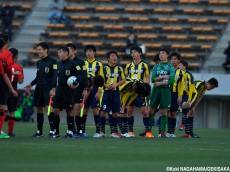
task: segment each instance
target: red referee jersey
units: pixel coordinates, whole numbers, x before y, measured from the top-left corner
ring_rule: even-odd
[[[24,75],[22,66],[17,63],[14,63],[12,66],[12,77],[11,81],[13,86],[17,85],[18,81],[18,79],[24,79]],[[22,74],[18,75],[14,75],[13,73],[18,71]]]
[[[10,51],[4,48],[3,48],[1,53],[0,51],[0,59],[2,59],[6,64],[7,70],[7,74],[10,80],[11,80],[12,74],[12,68],[13,62],[12,55]]]

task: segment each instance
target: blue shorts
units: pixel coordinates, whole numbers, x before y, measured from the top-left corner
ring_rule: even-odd
[[[147,99],[148,98],[142,98],[139,96],[137,96],[134,100],[130,105],[130,106],[134,106],[139,107],[148,106]]]
[[[172,92],[171,95],[171,103],[170,112],[177,112],[179,108],[179,104],[177,102],[178,97],[178,93]]]
[[[95,108],[99,108],[99,101],[96,100],[95,96],[98,90],[98,88],[97,87],[93,87],[92,90],[91,90],[89,95],[85,103],[85,108],[88,109],[89,109],[90,106],[93,110]]]
[[[111,109],[112,111],[112,113],[120,112],[121,102],[120,98],[120,94],[119,90],[109,91],[111,90],[105,90],[103,96],[102,100],[101,109],[99,110],[103,111],[110,112]]]

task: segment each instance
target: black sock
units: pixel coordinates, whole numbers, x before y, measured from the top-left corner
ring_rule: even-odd
[[[118,117],[117,119],[117,123],[120,130],[122,134],[125,134],[126,132],[124,129],[124,124],[123,119],[125,118],[122,117]]]
[[[51,131],[54,131],[54,114],[52,111],[48,117],[50,128]]]
[[[101,117],[101,132],[105,133],[105,129],[106,121],[106,117]]]
[[[143,117],[143,124],[144,122],[146,132],[149,132],[150,130],[150,124],[149,117]]]
[[[113,117],[113,133],[117,133],[118,132],[117,123],[117,117]]]
[[[172,129],[172,123],[171,125],[172,118],[170,117],[168,117],[168,123],[167,124],[168,128],[167,133],[170,133],[171,135]]]
[[[186,134],[190,134],[189,121],[188,117],[187,119],[186,117],[185,126],[185,132]]]
[[[85,133],[86,127],[87,115],[84,114],[82,118],[82,132]]]
[[[100,115],[94,115],[94,119],[96,128],[96,133],[100,133],[100,125],[101,127],[100,119]]]
[[[81,117],[79,116],[75,116],[75,121],[77,128],[77,133],[81,132],[79,131],[83,129],[80,128],[82,127],[81,124]]]
[[[74,129],[74,116],[67,116],[67,120],[68,130],[74,132],[72,133],[76,133],[76,131]]]
[[[189,126],[190,134],[193,135],[193,117],[188,117],[189,122]]]
[[[128,118],[127,117],[123,117],[123,122],[124,132],[127,133],[128,133]]]
[[[43,134],[43,128],[44,118],[44,114],[42,113],[37,113],[37,130],[39,130],[41,134],[42,132]]]
[[[127,131],[132,132],[133,132],[134,118],[133,116],[129,117],[128,118],[128,126],[129,130]]]
[[[60,116],[58,115],[54,115],[54,117],[55,121],[54,119],[55,129],[56,130],[55,134],[60,134],[59,129],[60,120]]]
[[[109,115],[109,119],[110,133],[112,134],[114,132],[113,123],[113,116],[111,115]]]
[[[176,118],[171,118],[171,134],[174,134],[176,126]]]
[[[183,112],[182,117],[182,124],[185,125],[187,117],[187,114],[184,114]]]

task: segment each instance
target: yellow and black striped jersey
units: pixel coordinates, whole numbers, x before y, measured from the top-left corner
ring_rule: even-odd
[[[194,78],[191,72],[187,71],[185,71],[184,84],[184,92],[187,96],[188,94],[188,99],[190,102],[193,94],[194,93],[196,93],[196,90],[194,84]]]
[[[104,66],[103,71],[105,79],[105,84],[115,84],[122,80],[122,79],[126,79],[125,78],[124,72],[121,66],[119,66],[111,67],[107,65],[108,66]],[[108,88],[104,89],[107,90],[108,90]],[[118,87],[117,89],[119,89]]]
[[[206,89],[205,85],[205,81],[203,80],[199,80],[201,81],[196,81],[194,82],[195,88],[197,92],[197,93],[199,96],[203,96],[205,93],[207,89]]]
[[[172,84],[172,89],[171,91],[175,93],[178,93],[178,96],[182,96],[183,95],[184,87],[184,81],[185,73],[180,69],[176,69],[175,72],[175,80],[173,86]]]
[[[133,62],[128,63],[125,68],[125,73],[126,77],[128,77],[134,79],[145,81],[146,80],[146,76],[149,75],[149,67],[147,63],[141,61],[139,64],[136,64]]]
[[[85,61],[85,66],[87,70],[87,74],[91,74],[95,76],[96,75],[101,75],[104,79],[103,68],[103,64],[101,62],[97,61],[94,59],[92,61],[88,60]]]
[[[133,84],[134,86],[135,82],[141,82],[143,81],[134,80],[136,79],[126,78],[126,82],[121,86],[120,87],[121,100],[121,104],[124,106],[130,105],[133,101],[138,95],[133,89]]]

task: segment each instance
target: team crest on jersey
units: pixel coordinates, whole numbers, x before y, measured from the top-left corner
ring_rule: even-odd
[[[66,74],[67,76],[70,75],[70,70],[66,70]]]
[[[49,72],[49,68],[47,67],[45,67],[45,73],[48,73]]]

